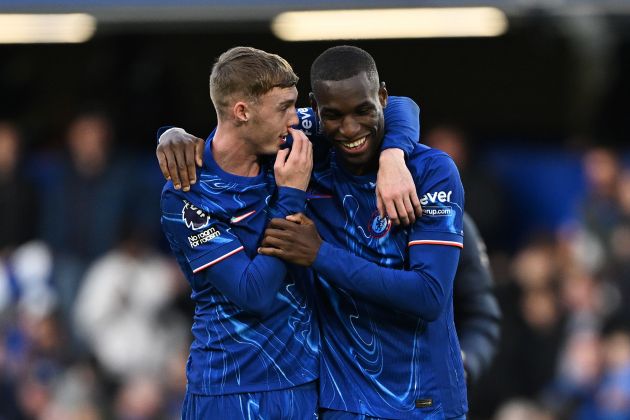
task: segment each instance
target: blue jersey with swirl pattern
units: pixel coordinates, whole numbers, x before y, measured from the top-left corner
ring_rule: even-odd
[[[241,177],[224,172],[212,158],[212,134],[206,144],[203,167],[198,171],[198,181],[187,194],[174,189],[170,180],[164,187],[161,200],[163,229],[173,252],[192,289],[191,296],[196,305],[192,329],[193,341],[187,366],[188,391],[196,394],[213,395],[286,389],[315,380],[318,376],[318,328],[308,293],[313,278],[310,270],[286,264],[279,259],[256,254],[267,223],[271,217],[282,217],[304,209],[305,192],[286,188],[276,188],[271,165],[263,166],[257,177]]]
[[[316,166],[308,196],[308,213],[314,220],[324,242],[315,261],[318,312],[322,336],[320,384],[320,407],[393,419],[436,419],[458,417],[467,412],[465,377],[453,319],[452,288],[459,252],[463,242],[463,210],[464,194],[458,172],[450,157],[439,151],[416,143],[408,158],[408,166],[414,178],[423,209],[423,216],[411,227],[406,229],[392,225],[388,219],[379,217],[375,199],[376,174],[353,176],[337,163],[334,151],[330,152],[329,164]]]

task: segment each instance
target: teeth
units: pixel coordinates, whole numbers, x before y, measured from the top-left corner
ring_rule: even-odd
[[[344,143],[343,146],[347,148],[352,149],[360,146],[365,143],[366,139],[366,137],[364,137],[356,141],[349,143]]]

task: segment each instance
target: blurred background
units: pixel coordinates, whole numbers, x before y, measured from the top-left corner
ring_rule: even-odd
[[[411,96],[422,108],[422,142],[449,152],[459,166],[466,192],[466,205],[486,242],[503,317],[501,342],[491,368],[469,388],[471,419],[630,419],[630,73],[630,1],[583,0],[423,1],[421,7],[487,7],[481,15],[420,16],[409,10],[389,21],[389,12],[377,11],[376,17],[342,18],[342,29],[356,26],[363,35],[338,35],[330,15],[320,27],[317,15],[287,16],[283,11],[417,7],[419,2],[408,1],[152,0],[1,0],[0,5],[0,419],[178,419],[183,393],[192,314],[188,285],[170,255],[159,225],[159,196],[163,182],[155,157],[157,127],[176,124],[204,138],[217,122],[208,96],[208,77],[214,58],[230,47],[247,44],[287,57],[299,76],[300,105],[308,106],[310,62],[327,47],[347,42],[370,51],[391,94]],[[392,32],[410,25],[412,32]],[[334,40],[363,36],[376,39]],[[490,23],[481,23],[489,9]]]

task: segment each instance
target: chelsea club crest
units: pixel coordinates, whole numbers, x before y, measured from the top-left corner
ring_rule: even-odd
[[[391,227],[391,221],[388,216],[382,218],[376,210],[371,216],[368,225],[368,230],[370,234],[373,238],[381,238],[387,234]]]

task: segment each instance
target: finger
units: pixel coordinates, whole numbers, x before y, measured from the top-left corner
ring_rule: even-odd
[[[288,221],[284,219],[277,218],[273,218],[269,223],[268,225],[268,229],[289,230],[293,231],[295,227],[295,223],[293,222]]]
[[[259,247],[258,249],[258,253],[264,255],[279,257],[281,257],[284,253],[283,251],[272,247]]]
[[[422,209],[420,201],[417,195],[417,192],[414,190],[411,195],[411,203],[414,209],[415,214],[417,218],[423,217],[422,216]]]
[[[186,147],[184,151],[188,178],[190,180],[190,184],[196,184],[196,173],[195,150],[195,146],[193,145],[190,147]]]
[[[396,207],[393,201],[389,200],[390,201],[385,201],[385,210],[387,215],[390,219],[394,225],[399,225],[400,223],[396,209]]]
[[[157,156],[161,172],[166,180],[170,180],[170,177],[168,168],[165,154],[158,148],[158,150],[156,150],[156,156]]]
[[[175,147],[174,152],[178,175],[180,179],[182,188],[184,191],[188,191],[190,188],[190,184],[188,176],[188,170],[186,166],[186,161],[184,153],[181,149]]]
[[[413,206],[412,206],[410,198],[406,195],[403,199],[403,204],[405,208],[405,211],[408,217],[409,223],[410,224],[416,223],[415,222],[416,218]]]
[[[173,154],[171,149],[169,149],[164,152],[165,157],[167,161],[167,167],[170,175],[172,179],[173,185],[176,190],[179,190],[181,187],[181,183],[175,157]]]
[[[291,135],[295,140],[297,138],[302,139],[308,139],[305,133],[302,131],[301,130],[291,127],[290,126],[289,131]]]
[[[376,194],[376,203],[379,215],[381,218],[385,217],[385,213],[384,208],[381,196],[377,189]]]
[[[277,152],[276,159],[274,165],[274,170],[281,168],[284,166],[286,160],[289,153],[289,149],[282,149]]]
[[[400,222],[403,226],[407,226],[409,223],[409,218],[408,216],[402,199],[400,199],[395,201],[395,205],[398,216]]]
[[[313,163],[313,147],[311,142],[307,139],[306,141],[307,153],[306,157],[307,161],[306,163],[308,167],[312,169]]]
[[[267,228],[264,233],[264,237],[273,237],[284,240],[287,240],[291,238],[291,234],[286,231],[281,229]]]
[[[315,224],[314,221],[302,213],[297,213],[301,215],[302,220],[301,224],[308,225],[308,224],[313,225]]]
[[[304,142],[303,138],[299,137],[293,137],[293,143],[291,148],[291,152],[288,159],[291,159],[292,161],[297,160],[300,158],[303,152]]]
[[[312,144],[309,139],[309,160],[311,163],[311,164],[313,163],[314,153],[314,149],[313,144]]]
[[[287,216],[286,219],[287,220],[294,223],[303,224],[305,220],[305,217],[303,213],[295,213],[297,214],[292,214]]]
[[[272,236],[265,236],[261,244],[264,247],[273,247],[279,249],[287,249],[290,245],[285,240]]]
[[[203,155],[205,147],[205,143],[203,139],[197,138],[197,140],[195,144],[195,159],[197,166],[202,167],[203,163]]]

